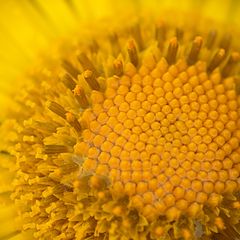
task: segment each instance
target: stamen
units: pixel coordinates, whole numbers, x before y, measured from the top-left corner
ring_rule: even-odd
[[[84,90],[80,85],[76,85],[74,89],[73,88],[73,92],[77,100],[82,108],[87,108],[89,105],[89,103],[85,94]]]
[[[89,185],[94,188],[99,189],[97,190],[105,189],[108,184],[109,184],[107,178],[103,176],[98,176],[94,175],[96,176],[91,176],[89,180]]]
[[[229,50],[231,43],[232,39],[232,35],[230,34],[224,34],[220,42],[219,47],[219,48],[223,48],[226,52]]]
[[[76,164],[71,163],[67,164],[63,164],[61,167],[61,173],[64,175],[69,174],[73,172],[77,171],[79,166]]]
[[[141,29],[139,24],[136,24],[132,29],[134,39],[135,39],[138,45],[139,50],[143,50],[144,48],[144,44],[141,32]]]
[[[123,64],[121,60],[116,59],[113,64],[114,68],[114,74],[118,76],[122,76],[123,74]]]
[[[202,37],[199,36],[195,38],[193,42],[192,47],[187,60],[188,64],[191,65],[195,64],[198,58],[199,52],[200,52],[203,40]]]
[[[109,38],[111,44],[111,48],[113,53],[114,58],[115,56],[116,58],[121,51],[121,48],[119,42],[118,36],[117,33],[114,33],[110,35]]]
[[[161,22],[157,24],[155,31],[155,37],[158,43],[158,47],[161,49],[163,48],[166,37],[166,25],[162,22]]]
[[[61,184],[56,184],[53,188],[53,193],[56,194],[64,194],[62,193],[70,191],[73,189],[71,187]]]
[[[235,77],[235,79],[234,79],[236,84],[235,85],[235,90],[238,95],[240,94],[240,78],[239,77]]]
[[[182,40],[184,35],[184,31],[180,28],[176,28],[175,33],[176,37],[180,42]]]
[[[57,125],[56,125],[53,123],[49,123],[43,122],[45,123],[38,121],[31,121],[31,123],[33,127],[38,129],[38,130],[43,132],[47,132],[51,133],[56,131]]]
[[[221,230],[225,229],[225,225],[223,219],[219,217],[215,218],[215,221],[214,222],[217,227]]]
[[[128,54],[131,62],[136,68],[138,64],[138,55],[137,50],[135,45],[134,40],[130,40],[128,43]]]
[[[229,239],[240,239],[240,234],[238,230],[236,229],[235,228],[231,223],[229,220],[230,220],[229,217],[225,216],[227,215],[223,215],[221,216],[224,221],[224,223],[226,227],[221,233],[222,233]]]
[[[97,71],[93,64],[90,60],[85,53],[82,52],[82,53],[78,55],[78,59],[80,63],[84,70],[84,71],[89,70],[92,72],[92,76],[93,74],[96,78],[98,75]]]
[[[234,70],[234,68],[240,60],[240,53],[238,52],[233,52],[229,58],[224,68],[223,67],[222,73],[223,77],[225,77],[231,75],[233,70]]]
[[[85,70],[83,74],[84,78],[90,87],[94,90],[100,90],[100,86],[96,79],[95,74],[92,74],[94,73],[90,70]]]
[[[80,73],[77,68],[74,67],[69,61],[65,60],[63,60],[62,63],[63,68],[76,79],[77,79],[77,77]]]
[[[99,48],[99,46],[96,40],[94,39],[93,38],[92,42],[89,47],[91,51],[91,52],[96,53],[98,52]]]
[[[206,43],[206,47],[209,49],[211,49],[213,46],[217,36],[217,32],[214,30],[213,30],[209,32]]]
[[[63,82],[65,86],[71,90],[73,90],[75,88],[76,84],[74,80],[73,80],[69,74],[65,74],[62,79]]]
[[[172,65],[173,64],[176,62],[176,57],[178,49],[178,42],[176,37],[175,37],[171,39],[169,45],[167,53],[166,59],[168,63],[168,64]]]
[[[210,63],[209,64],[207,70],[209,72],[211,72],[221,64],[225,57],[225,51],[224,49],[220,49],[214,56]]]
[[[70,124],[71,125],[74,127],[77,132],[79,132],[83,129],[82,128],[76,117],[72,114],[72,113],[68,112],[66,114],[66,119]]]
[[[56,154],[68,152],[68,150],[66,146],[60,145],[45,145],[44,148],[44,153],[47,154]]]
[[[55,196],[51,195],[43,199],[43,204],[49,205],[49,204],[58,200]]]
[[[55,102],[51,101],[50,100],[48,108],[53,112],[60,116],[61,117],[65,119],[66,115],[65,117],[66,112],[64,108],[62,106]]]

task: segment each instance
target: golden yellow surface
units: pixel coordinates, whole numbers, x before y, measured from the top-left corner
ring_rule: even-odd
[[[99,0],[91,1],[26,1],[20,2],[11,0],[0,3],[1,14],[0,21],[0,108],[1,131],[0,154],[0,239],[32,239],[33,235],[39,239],[92,239],[93,235],[98,239],[170,239],[174,236],[178,239],[195,239],[196,227],[201,228],[200,235],[211,240],[212,233],[219,232],[223,238],[239,236],[239,148],[239,90],[234,69],[239,57],[238,33],[240,5],[237,1],[187,1],[117,1]],[[217,42],[211,45],[208,41],[212,29],[218,31]],[[163,40],[159,34],[154,35],[156,29],[161,31],[166,26],[167,35]],[[228,33],[232,34],[232,46],[228,47]],[[17,224],[12,220],[19,217]]]

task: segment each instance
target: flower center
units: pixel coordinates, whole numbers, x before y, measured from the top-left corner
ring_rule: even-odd
[[[12,141],[8,151],[16,156],[17,175],[15,182],[15,190],[12,196],[18,204],[24,206],[19,210],[25,223],[23,229],[35,229],[35,238],[50,239],[182,239],[207,238],[211,234],[229,229],[231,240],[239,236],[235,226],[239,220],[240,126],[239,116],[240,112],[239,80],[236,76],[236,64],[240,58],[240,53],[231,51],[230,38],[227,34],[219,41],[214,31],[199,37],[193,29],[182,31],[174,27],[156,24],[150,21],[141,21],[130,29],[119,30],[112,35],[96,37],[88,46],[79,44],[60,48],[62,66],[58,68],[58,62],[47,60],[45,65],[34,73],[29,85],[16,95],[18,108],[14,114],[14,133],[9,137]]]
[[[237,123],[240,99],[237,95],[233,78],[222,79],[221,74],[217,72],[209,76],[208,72],[213,68],[214,60],[208,66],[203,60],[191,65],[183,59],[179,59],[176,64],[169,67],[167,60],[163,57],[158,63],[150,54],[138,70],[130,66],[128,72],[120,76],[114,76],[107,79],[106,88],[103,92],[95,90],[91,93],[92,106],[83,113],[82,122],[86,129],[82,132],[82,141],[75,146],[75,153],[84,156],[83,171],[107,177],[111,180],[113,191],[117,194],[126,194],[131,197],[133,204],[141,213],[150,218],[156,215],[165,213],[172,220],[176,220],[181,212],[185,211],[194,216],[200,210],[200,205],[207,202],[211,205],[217,205],[221,199],[221,194],[234,191],[238,185],[240,150],[239,146],[240,134],[240,127]],[[215,59],[222,54],[225,50],[221,50],[216,54]],[[194,44],[200,43],[201,37],[195,39]],[[129,49],[134,52],[134,45]]]

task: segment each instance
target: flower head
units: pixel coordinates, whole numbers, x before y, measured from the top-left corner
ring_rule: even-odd
[[[166,15],[159,20],[145,12],[145,15],[127,23],[115,26],[109,31],[103,31],[103,27],[96,25],[94,33],[77,35],[74,42],[71,37],[59,44],[51,57],[47,54],[27,76],[28,80],[14,98],[15,104],[2,128],[7,134],[6,143],[2,148],[15,172],[13,182],[14,188],[11,195],[19,212],[19,221],[23,231],[33,231],[34,238],[41,239],[213,239],[216,237],[237,239],[239,235],[239,222],[240,124],[239,120],[240,108],[238,69],[238,64],[240,57],[238,44],[232,35],[200,24],[184,22],[176,27]]]

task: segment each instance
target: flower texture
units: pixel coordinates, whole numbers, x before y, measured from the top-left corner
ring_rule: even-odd
[[[149,13],[142,17],[108,30],[96,24],[93,34],[87,37],[79,34],[76,41],[69,39],[57,45],[56,50],[42,58],[26,77],[29,81],[14,95],[14,107],[1,127],[6,136],[2,154],[7,156],[7,164],[16,172],[13,181],[14,189],[11,194],[18,212],[21,231],[32,232],[35,239],[102,239],[107,240],[182,239],[186,240],[199,239],[239,239],[240,201],[239,197],[240,149],[240,107],[238,65],[240,59],[239,44],[231,34],[216,30],[206,25],[202,26],[197,24],[197,20],[192,15],[193,23],[184,22],[180,28],[170,21],[154,19]]]

